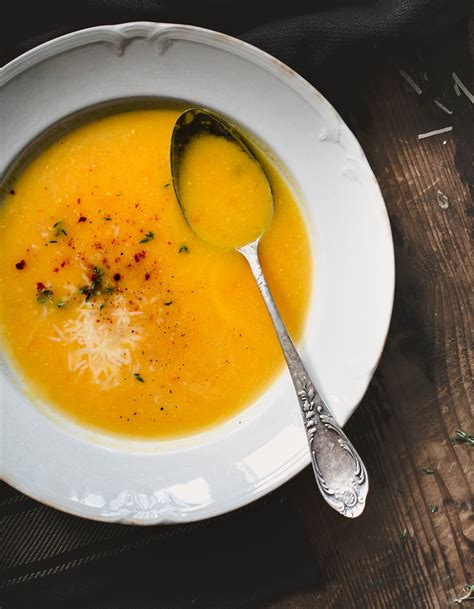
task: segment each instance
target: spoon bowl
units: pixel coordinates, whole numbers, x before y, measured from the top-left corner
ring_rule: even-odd
[[[273,211],[273,200],[270,183],[264,169],[246,144],[242,135],[222,117],[211,111],[201,108],[193,108],[182,113],[176,122],[171,141],[171,167],[173,183],[177,198],[186,219],[192,230],[202,238],[206,237],[189,212],[185,191],[181,186],[183,164],[188,162],[187,154],[199,137],[207,136],[224,139],[257,165],[260,178],[268,186],[271,209],[267,222],[262,224],[253,236],[230,248],[239,252],[246,258],[265,303],[283,352],[295,389],[300,407],[309,447],[313,469],[319,490],[328,504],[343,515],[352,518],[363,512],[368,491],[368,479],[365,467],[356,450],[336,421],[328,406],[324,403],[302,361],[280,315],[267,284],[259,259],[259,241],[271,222]],[[215,158],[212,165],[212,171],[219,170],[219,158]],[[209,189],[210,199],[217,194]],[[205,239],[216,244],[217,238]],[[225,206],[225,197],[219,203]],[[201,190],[201,195],[207,194]]]
[[[176,121],[172,136],[170,157],[174,189],[184,216],[193,231],[206,241],[227,249],[237,249],[259,239],[265,232],[271,223],[273,216],[273,196],[269,179],[263,167],[241,135],[231,124],[214,112],[201,108],[192,108],[182,113]],[[235,208],[231,217],[226,219],[235,226],[230,227],[231,233],[236,231],[235,224],[256,210],[251,207],[252,200],[248,201],[247,207],[235,204],[237,200],[229,201],[221,191],[210,192],[208,187],[204,194],[209,198],[213,193],[222,222],[219,226],[213,226],[211,231],[198,225],[195,218],[190,217],[189,204],[184,193],[189,179],[189,172],[183,171],[183,166],[189,167],[188,157],[189,151],[198,146],[203,137],[211,138],[215,142],[220,140],[221,146],[215,153],[225,153],[234,148],[234,162],[238,163],[239,152],[244,161],[235,167],[240,169],[240,175],[227,175],[227,179],[241,179],[245,169],[253,171],[252,180],[260,183],[259,195],[265,199],[266,212],[263,217],[256,218],[257,222],[250,227],[245,226],[238,239],[221,239],[227,228],[224,224],[226,211],[231,207]],[[244,182],[245,187],[255,190],[255,184],[248,180]],[[194,162],[204,154],[194,151]],[[226,166],[227,174],[233,169]],[[247,198],[241,196],[240,200],[246,202]],[[206,167],[210,173],[214,167]],[[181,185],[184,180],[184,189]]]

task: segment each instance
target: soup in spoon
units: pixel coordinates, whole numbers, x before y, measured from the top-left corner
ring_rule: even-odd
[[[235,143],[221,136],[209,134],[205,134],[192,138],[187,146],[182,158],[179,176],[180,201],[185,203],[184,211],[190,224],[195,232],[206,241],[227,249],[234,249],[253,241],[266,231],[271,222],[273,211],[272,195],[269,184],[258,163]]]

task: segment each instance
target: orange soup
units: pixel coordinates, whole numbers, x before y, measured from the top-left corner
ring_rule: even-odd
[[[122,112],[76,128],[41,152],[16,178],[0,207],[0,324],[3,345],[16,370],[32,393],[79,423],[104,432],[165,439],[197,433],[236,414],[259,396],[282,368],[283,359],[273,328],[247,263],[239,253],[211,246],[190,230],[176,199],[171,181],[169,157],[172,129],[180,112],[177,108]],[[274,197],[273,218],[260,246],[261,259],[272,293],[293,338],[301,337],[310,293],[311,260],[308,237],[300,210],[284,180],[268,162],[267,168]]]

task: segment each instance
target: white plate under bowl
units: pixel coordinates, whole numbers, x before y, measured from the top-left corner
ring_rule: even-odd
[[[301,352],[340,425],[345,423],[363,396],[381,354],[390,319],[394,287],[394,261],[390,227],[380,190],[359,144],[330,104],[308,83],[282,63],[254,47],[219,33],[183,25],[138,22],[80,30],[43,44],[12,61],[1,70],[1,171],[5,171],[24,148],[53,124],[82,109],[115,99],[145,97],[175,98],[215,109],[243,126],[276,155],[296,184],[312,240],[314,261],[313,294]],[[294,391],[286,371],[259,400],[234,419],[201,435],[173,442],[146,442],[116,439],[80,428],[52,410],[36,407],[23,391],[18,378],[4,360],[0,373],[2,478],[21,491],[45,503],[74,514],[100,520],[145,524],[187,522],[221,514],[258,498],[297,474],[310,460]]]

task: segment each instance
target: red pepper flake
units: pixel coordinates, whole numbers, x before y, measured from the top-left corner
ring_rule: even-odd
[[[145,251],[142,250],[141,252],[134,254],[134,258],[137,263],[142,259],[145,258],[146,254]]]
[[[78,223],[85,222],[87,219],[87,217],[81,215],[78,220]],[[79,200],[78,200],[79,202],[81,201]]]
[[[41,293],[42,292],[46,289],[45,285],[41,282],[37,282],[36,287],[37,291]]]
[[[63,261],[60,266],[61,266],[62,269],[66,264],[66,261]]]
[[[113,277],[113,279],[117,282],[121,280],[121,275],[119,273],[115,273]]]
[[[59,268],[54,268],[53,271],[54,272],[56,273],[59,272]]]
[[[100,279],[102,278],[102,274],[97,270],[96,271],[96,267],[95,266],[90,276],[90,278],[92,282],[96,282]]]
[[[24,259],[21,260],[21,261],[15,264],[15,266],[17,270],[21,270],[25,267],[26,263]]]
[[[11,195],[15,195],[16,193],[14,189],[11,189],[10,192]]]
[[[150,279],[150,275],[151,274],[147,273],[145,275],[145,280],[149,280]]]
[[[81,202],[81,198],[77,198],[77,204],[80,204]]]

